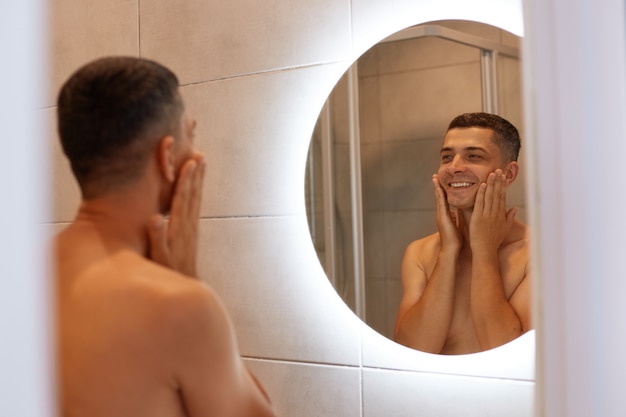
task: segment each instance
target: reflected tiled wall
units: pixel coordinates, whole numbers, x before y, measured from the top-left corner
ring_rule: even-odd
[[[209,164],[202,207],[200,277],[218,291],[234,321],[242,353],[251,368],[266,387],[280,416],[396,416],[411,415],[440,416],[449,406],[436,392],[386,405],[383,411],[370,406],[381,393],[407,392],[428,381],[428,373],[418,377],[405,371],[365,372],[362,323],[353,316],[328,282],[316,256],[307,227],[303,190],[305,161],[317,114],[331,89],[369,37],[384,37],[380,12],[396,14],[400,25],[408,26],[434,15],[413,0],[324,0],[259,2],[254,0],[221,1],[215,0],[166,1],[162,0],[56,0],[51,3],[51,92],[37,115],[48,120],[50,140],[57,141],[54,131],[54,97],[62,81],[78,66],[95,57],[113,54],[140,56],[159,60],[178,73],[189,112],[198,119],[197,144],[206,154]],[[72,219],[79,199],[67,165],[57,147],[53,155],[53,211],[46,221],[49,231],[56,231]],[[497,415],[530,415],[524,411],[533,388],[533,381],[503,382],[510,388],[499,390],[508,401],[492,401],[485,396],[475,402],[476,411],[465,409],[465,416],[482,415],[486,406]],[[447,369],[446,386],[473,384],[465,377]],[[417,355],[412,369],[420,369],[424,357]],[[495,0],[489,7],[498,10],[500,3]]]

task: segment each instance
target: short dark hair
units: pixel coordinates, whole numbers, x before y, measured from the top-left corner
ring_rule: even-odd
[[[463,128],[478,127],[491,129],[494,133],[493,137],[496,143],[500,148],[508,162],[513,161],[517,161],[521,145],[519,133],[516,127],[511,123],[505,119],[497,115],[483,112],[476,112],[462,114],[454,118],[450,123],[448,127],[448,131],[455,128]]]
[[[107,57],[95,60],[77,70],[63,85],[59,94],[57,116],[58,130],[63,150],[70,162],[72,170],[80,186],[83,198],[87,199],[138,178],[145,168],[151,151],[161,137],[168,135],[178,136],[183,105],[178,89],[179,83],[174,73],[160,64],[150,60],[131,57]]]

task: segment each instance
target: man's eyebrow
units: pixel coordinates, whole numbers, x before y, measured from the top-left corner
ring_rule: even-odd
[[[464,148],[465,151],[479,151],[487,153],[487,150],[484,148],[476,146],[472,146]]]
[[[477,146],[469,146],[464,148],[463,147],[462,151],[470,151],[470,152],[474,151],[478,151],[482,152],[487,153],[487,149]],[[451,147],[443,147],[440,151],[440,153],[448,152],[452,152],[455,150]]]

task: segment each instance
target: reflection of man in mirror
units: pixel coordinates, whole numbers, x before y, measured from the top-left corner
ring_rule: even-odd
[[[109,416],[272,416],[273,412],[266,395],[246,368],[239,354],[232,325],[216,294],[196,277],[196,253],[202,185],[206,163],[202,155],[194,150],[193,139],[196,122],[185,111],[176,76],[166,68],[152,61],[123,57],[99,59],[81,68],[64,85],[58,98],[58,128],[63,148],[81,189],[82,201],[74,221],[55,238],[55,254],[61,415],[80,417]]]
[[[395,328],[395,338],[399,343],[426,352],[449,354],[473,353],[497,347],[514,339],[530,329],[530,280],[528,264],[528,235],[526,226],[515,219],[517,209],[506,207],[506,190],[518,177],[519,167],[517,161],[520,145],[519,133],[512,124],[499,116],[483,113],[468,113],[456,117],[450,124],[444,138],[439,169],[432,179],[435,191],[438,232],[413,242],[406,249],[402,265],[403,295]]]

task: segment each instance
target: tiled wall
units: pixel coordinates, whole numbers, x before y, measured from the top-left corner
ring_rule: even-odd
[[[209,165],[202,209],[201,278],[216,288],[234,319],[243,356],[267,389],[281,416],[403,416],[488,415],[531,416],[534,356],[527,341],[513,344],[523,349],[521,356],[504,349],[478,355],[485,367],[474,368],[475,358],[448,358],[408,351],[373,333],[351,314],[325,278],[310,241],[304,206],[304,170],[309,140],[318,112],[331,89],[353,59],[382,38],[406,26],[433,20],[465,18],[494,23],[499,14],[521,13],[517,0],[481,0],[482,6],[467,8],[462,0],[448,0],[445,12],[433,10],[428,2],[401,0],[220,1],[216,0],[56,0],[51,3],[51,90],[39,113],[50,128],[50,140],[56,142],[54,131],[54,96],[61,83],[78,65],[101,55],[124,54],[158,59],[178,73],[189,111],[198,119],[197,139],[199,148],[206,153]],[[52,232],[71,219],[78,202],[76,188],[58,148],[54,144],[53,211],[45,221]],[[500,363],[508,364],[504,375],[499,367]]]

